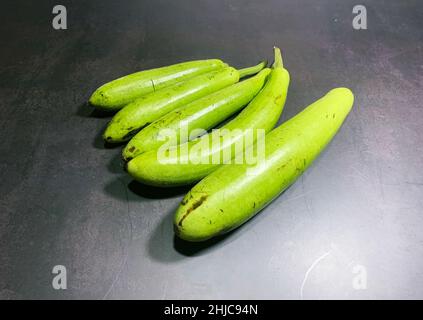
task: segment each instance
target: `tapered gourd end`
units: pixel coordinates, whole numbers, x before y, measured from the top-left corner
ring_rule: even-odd
[[[124,136],[121,132],[119,126],[111,122],[107,127],[103,133],[102,137],[105,142],[110,144],[121,143],[125,141],[126,141],[123,136]]]
[[[88,100],[88,104],[94,107],[98,110],[112,113],[117,111],[121,109],[124,105],[119,102],[112,98],[108,92],[107,85],[107,84],[96,89],[93,93]]]
[[[137,146],[132,143],[133,139],[132,141],[131,139],[122,151],[122,159],[126,162],[130,161],[138,155],[142,153],[142,152]]]
[[[90,97],[88,101],[88,102],[90,105],[95,107],[101,105],[102,103],[101,95],[99,93],[97,89]]]
[[[147,183],[152,180],[150,174],[152,172],[150,172],[148,164],[139,157],[132,159],[125,163],[126,172],[135,180],[144,184],[151,185],[151,183]]]
[[[156,157],[149,157],[152,155],[156,154],[156,150],[149,153],[145,153],[138,156],[130,160],[126,164],[126,172],[135,180],[144,184],[157,187],[161,187],[159,173],[158,175],[158,170],[160,170],[161,166],[156,164],[154,160],[150,161]]]
[[[105,110],[111,109],[110,106],[110,100],[109,96],[105,93],[102,87],[99,87],[99,88],[95,90],[91,96],[88,101],[90,105],[100,109],[107,109]]]
[[[238,70],[239,76],[239,78],[242,78],[248,76],[253,75],[259,72],[267,66],[267,61],[265,60],[263,61],[262,61],[258,64],[254,66],[246,68],[240,69]]]
[[[105,142],[109,143],[113,143],[114,141],[114,139],[112,131],[111,125],[108,125],[104,132],[103,131],[102,137]]]
[[[196,193],[198,192],[191,193],[192,189],[183,199],[175,213],[173,221],[174,232],[177,237],[183,240],[193,242],[201,242],[222,234],[230,230],[222,227],[222,223],[217,220],[215,215],[220,216],[222,211],[208,206],[208,201],[210,194],[206,192]]]
[[[327,95],[331,94],[332,95],[334,94],[343,95],[349,98],[349,99],[353,99],[354,97],[353,93],[349,88],[345,87],[338,87],[331,90],[327,93]]]
[[[283,68],[283,61],[281,51],[278,47],[275,46],[274,49],[274,62],[272,67],[275,68],[280,67],[278,68]]]
[[[352,91],[348,88],[344,87],[338,87],[329,91],[326,95],[329,95],[333,97],[340,105],[344,106],[346,114],[350,111],[354,103],[354,95]]]

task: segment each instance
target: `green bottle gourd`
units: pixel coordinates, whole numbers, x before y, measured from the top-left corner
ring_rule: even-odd
[[[191,189],[182,201],[174,217],[174,231],[180,238],[190,241],[202,241],[227,232],[241,225],[261,210],[279,195],[303,173],[331,140],[339,129],[352,107],[354,98],[352,92],[346,88],[338,88],[331,91],[323,97],[312,104],[303,111],[266,135],[265,140],[265,161],[257,164],[229,164],[223,166],[205,178]]]
[[[227,67],[227,64],[218,59],[202,60],[190,61],[153,69],[141,71],[118,78],[103,85],[96,89],[89,99],[89,103],[98,109],[108,111],[117,111],[134,100],[148,93],[153,92],[201,74]]]

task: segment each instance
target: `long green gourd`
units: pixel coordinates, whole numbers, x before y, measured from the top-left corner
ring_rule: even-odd
[[[194,101],[187,105],[170,112],[149,125],[136,134],[128,143],[124,149],[122,154],[124,159],[128,161],[144,152],[156,149],[168,142],[168,145],[176,144],[180,144],[188,141],[194,130],[199,129],[206,131],[220,123],[238,111],[252,100],[262,88],[271,69],[265,68],[256,75],[244,81],[237,83]]]
[[[112,143],[117,143],[129,140],[130,138],[142,128],[175,109],[223,88],[238,82],[240,78],[257,73],[265,67],[266,63],[263,62],[255,66],[248,68],[237,70],[231,67],[226,67],[219,70],[203,74],[197,76],[157,91],[145,95],[131,102],[118,112],[114,116],[103,134],[105,141]]]
[[[185,62],[163,67],[141,71],[116,79],[101,86],[93,93],[89,100],[90,104],[99,109],[109,111],[115,111],[120,109],[127,104],[140,97],[146,94],[163,88],[201,74],[227,67],[227,64],[217,59],[211,59],[207,60],[200,60]]]
[[[263,88],[245,108],[235,118],[219,129],[220,133],[228,133],[222,138],[223,142],[219,145],[214,145],[213,132],[197,139],[178,146],[170,147],[163,153],[161,148],[143,153],[128,162],[127,171],[133,178],[145,184],[162,187],[168,187],[192,184],[200,180],[218,168],[222,162],[212,160],[218,158],[224,159],[224,155],[228,152],[233,155],[236,153],[236,146],[244,142],[244,148],[253,143],[257,137],[254,133],[253,139],[246,139],[247,135],[260,129],[266,133],[273,129],[277,123],[284,107],[290,78],[288,71],[284,69],[280,50],[275,47],[275,62]],[[205,151],[197,152],[203,145],[207,147]],[[187,152],[172,152],[177,148]]]
[[[309,166],[336,134],[352,107],[354,98],[352,92],[346,88],[338,88],[331,91],[323,97],[312,104],[303,111],[268,134],[265,139],[265,161],[256,165],[238,164],[231,164],[223,166],[197,184],[185,197],[178,208],[174,217],[174,231],[180,238],[190,241],[202,241],[227,232],[241,225],[261,210],[297,179]]]

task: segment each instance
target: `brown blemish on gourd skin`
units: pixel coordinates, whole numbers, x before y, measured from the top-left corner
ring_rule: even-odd
[[[194,210],[203,204],[204,202],[208,197],[208,195],[202,195],[199,200],[195,201],[186,211],[187,212],[183,215],[178,224],[181,228],[182,227],[182,223],[185,218]]]
[[[279,101],[282,97],[282,95],[279,95],[274,98],[274,103],[277,104],[279,103]]]
[[[282,165],[277,168],[278,172],[279,171],[286,167],[287,164],[286,163]]]

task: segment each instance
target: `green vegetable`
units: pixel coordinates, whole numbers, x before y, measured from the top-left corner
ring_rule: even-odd
[[[241,77],[257,73],[265,67],[265,63],[263,62],[258,65],[253,67],[240,70],[239,71],[231,67],[226,67],[222,69],[203,74],[187,80],[143,96],[128,104],[115,115],[112,119],[103,135],[104,139],[108,142],[115,143],[129,140],[132,136],[142,128],[171,111],[175,109],[218,90],[238,82]]]
[[[224,165],[200,182],[185,196],[174,217],[174,228],[176,233],[180,238],[190,241],[201,241],[229,231],[239,226],[252,217],[274,199],[303,173],[331,140],[338,130],[351,109],[354,98],[352,92],[346,88],[338,88],[333,90],[300,113],[268,134],[265,139],[265,161],[256,165],[238,164]]]
[[[173,133],[174,139],[167,144],[179,144],[188,141],[191,133],[196,129],[208,130],[238,111],[250,101],[260,90],[263,86],[271,70],[267,68],[261,71],[257,75],[246,80],[220,90],[173,111],[167,114],[146,127],[136,134],[129,142],[123,151],[123,159],[129,160],[144,152],[158,148],[166,142],[162,135]]]
[[[172,65],[138,72],[116,79],[101,86],[93,93],[89,100],[92,105],[99,109],[112,111],[121,109],[122,107],[136,99],[148,93],[155,91],[201,74],[228,66],[220,60],[214,59],[204,60],[191,61]]]
[[[283,68],[280,50],[275,47],[275,62],[264,87],[238,116],[218,130],[224,143],[216,146],[213,137],[213,132],[197,139],[177,146],[170,147],[162,154],[161,148],[143,153],[127,163],[127,172],[135,179],[149,185],[164,187],[190,184],[200,180],[215,170],[221,165],[222,161],[213,161],[213,159],[224,159],[228,151],[233,156],[236,152],[236,147],[241,142],[247,148],[248,142],[252,144],[257,137],[255,134],[252,139],[245,139],[250,132],[256,132],[258,128],[263,130],[267,133],[276,125],[282,111],[285,102],[290,78],[287,70]],[[199,150],[203,145],[207,146],[206,150]],[[187,150],[187,152],[172,152],[176,150]],[[162,160],[166,155],[166,161]]]

